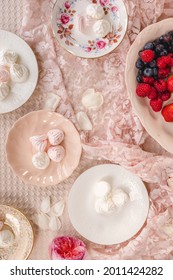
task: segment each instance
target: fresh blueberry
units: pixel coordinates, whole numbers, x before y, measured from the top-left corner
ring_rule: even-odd
[[[139,58],[136,62],[136,68],[139,69],[143,69],[144,65],[143,61]]]
[[[144,69],[143,74],[147,77],[151,77],[153,74],[153,69],[151,68],[145,68],[145,71]]]
[[[159,39],[156,39],[156,41],[155,39],[153,43],[155,44],[156,47],[159,43],[160,45],[160,43]]]
[[[157,64],[155,60],[154,60],[149,63],[149,67],[154,68],[158,65]]]
[[[158,44],[155,49],[156,52],[159,53],[163,51],[165,47],[164,46],[163,44]]]
[[[171,34],[167,33],[168,34],[165,34],[161,36],[160,35],[159,41],[161,42],[170,43],[172,41],[172,37]]]
[[[143,82],[142,77],[143,76],[138,75],[136,78],[136,79],[138,83],[142,83]]]
[[[157,77],[158,72],[157,68],[153,68],[153,76],[156,77]]]
[[[148,42],[150,43],[146,43],[144,47],[144,50],[153,50],[155,46],[154,45],[152,42]]]
[[[164,56],[168,55],[168,51],[165,49],[160,52],[160,56]]]

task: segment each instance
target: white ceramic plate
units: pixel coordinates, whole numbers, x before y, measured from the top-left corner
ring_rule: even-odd
[[[123,38],[126,32],[127,26],[127,14],[125,6],[122,0],[68,0],[70,1],[62,0],[58,0],[54,7],[52,19],[52,25],[55,37],[63,47],[74,55],[86,58],[93,58],[100,57],[109,53],[119,45]],[[98,38],[92,30],[92,24],[85,28],[85,33],[79,31],[78,24],[78,19],[81,15],[85,21],[86,12],[86,6],[91,3],[96,3],[101,4],[105,12],[104,18],[109,20],[112,27],[112,31],[104,38]]]
[[[173,154],[173,123],[169,123],[165,121],[160,112],[154,112],[149,105],[149,101],[148,98],[141,98],[136,95],[136,87],[137,83],[136,80],[137,70],[135,66],[136,61],[138,57],[138,52],[142,49],[146,42],[152,41],[167,32],[173,30],[173,19],[170,18],[151,25],[145,28],[137,37],[130,49],[127,56],[126,65],[125,77],[127,89],[131,102],[141,122],[148,133],[164,148],[169,152]],[[164,102],[164,106],[168,104],[173,103],[173,95],[168,101]]]
[[[54,112],[49,112],[42,110],[38,111],[34,111],[26,115],[18,120],[11,129],[9,133],[6,145],[7,158],[10,165],[13,170],[24,182],[39,186],[45,186],[54,185],[59,183],[70,176],[75,169],[78,165],[80,159],[81,153],[81,143],[79,134],[75,128],[71,121],[59,114]],[[64,132],[65,136],[64,140],[61,145],[65,148],[65,156],[62,161],[58,163],[51,161],[48,167],[44,170],[40,170],[35,168],[32,163],[32,157],[36,152],[33,148],[29,140],[30,137],[36,135],[47,134],[49,130],[53,129],[58,128]]]
[[[38,78],[38,67],[36,59],[34,54],[32,50],[26,42],[22,39],[16,35],[10,32],[4,30],[0,30],[0,51],[4,49],[9,49],[14,51],[18,54],[20,59],[19,58],[20,63],[24,64],[29,70],[29,76],[27,80],[23,83],[11,83],[11,91],[7,98],[0,102],[0,113],[7,113],[12,111],[18,108],[24,104],[29,98],[32,94],[36,86]]]
[[[149,206],[148,193],[141,179],[120,166],[112,164],[105,164],[96,166],[86,171],[78,177],[71,189],[68,200],[68,211],[71,222],[75,229],[85,238],[95,243],[106,245],[118,244],[127,240],[137,233],[143,225],[147,217]],[[110,214],[101,215],[96,212],[94,206],[95,199],[94,192],[94,186],[97,181],[104,180],[110,183],[113,188],[121,188],[129,194],[131,198],[119,212],[114,212]]]
[[[3,226],[8,228],[14,235],[14,241],[10,246],[3,248],[0,247],[0,260],[22,260],[27,259],[32,249],[33,245],[33,231],[31,226],[29,222],[25,216],[19,211],[9,206],[4,205],[0,205],[0,211],[2,211],[5,215],[5,223],[4,221],[5,226]]]

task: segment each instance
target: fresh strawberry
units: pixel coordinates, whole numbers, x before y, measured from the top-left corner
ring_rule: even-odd
[[[150,93],[151,87],[149,84],[143,83],[141,83],[137,85],[136,90],[136,94],[141,97],[145,97]]]
[[[159,79],[154,82],[154,86],[159,93],[164,92],[165,92],[167,88],[167,84],[164,80],[160,79]]]
[[[167,89],[171,92],[173,92],[173,76],[172,76],[168,78],[167,83]]]
[[[150,92],[148,95],[149,100],[150,99],[154,99],[158,97],[158,94],[155,88],[153,87],[151,87]]]
[[[158,78],[161,78],[162,79],[167,77],[170,73],[170,69],[168,68],[161,68],[159,69],[158,70]]]
[[[164,91],[166,92],[161,93],[160,98],[163,100],[161,101],[166,101],[170,99],[171,95],[172,94],[168,91]]]
[[[169,56],[162,56],[158,58],[157,61],[157,67],[160,68],[165,68],[170,65],[171,61],[171,57]]]
[[[141,57],[142,61],[146,63],[150,62],[154,59],[155,55],[155,53],[151,50],[146,50],[142,51],[140,55],[141,55]]]
[[[161,111],[163,102],[161,99],[162,98],[158,98],[150,100],[150,106],[152,107],[153,111],[157,112]]]
[[[166,122],[173,122],[173,103],[170,104],[163,107],[165,108],[163,108],[161,114],[162,112],[162,115],[164,118]]]
[[[154,83],[154,79],[155,78],[151,77],[142,76],[142,81],[145,83],[152,85]]]

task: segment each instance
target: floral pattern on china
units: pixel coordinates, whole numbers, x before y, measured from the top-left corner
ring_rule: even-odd
[[[60,41],[62,41],[68,46],[74,46],[78,47],[84,51],[84,52],[96,54],[104,50],[111,48],[114,44],[118,43],[122,36],[123,36],[122,29],[119,16],[119,8],[115,0],[86,0],[85,2],[82,0],[70,0],[63,3],[63,7],[59,7],[59,11],[57,13],[57,28],[56,33],[58,34]],[[111,22],[111,28],[107,35],[103,37],[99,37],[95,35],[93,35],[92,30],[92,22],[86,18],[86,11],[87,5],[92,4],[100,5],[103,9],[104,13],[104,20]],[[87,30],[85,36],[85,40],[79,38],[79,34],[82,28]],[[85,26],[81,28],[81,24]],[[76,25],[78,30],[76,32]]]

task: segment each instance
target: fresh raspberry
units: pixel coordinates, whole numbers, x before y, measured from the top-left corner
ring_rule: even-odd
[[[143,83],[141,83],[137,85],[136,90],[136,94],[141,97],[145,97],[150,93],[151,87],[149,84]]]
[[[173,92],[173,76],[172,76],[168,78],[167,83],[167,87],[170,92]]]
[[[163,100],[162,102],[161,98],[158,98],[150,100],[150,106],[152,107],[153,111],[158,112],[162,109]]]
[[[148,95],[149,100],[150,99],[154,99],[158,97],[158,94],[155,88],[153,87],[151,87],[150,92]]]
[[[170,69],[168,68],[162,68],[158,69],[158,78],[162,78],[161,79],[165,78],[169,75],[170,71]]]
[[[166,122],[173,122],[173,104],[169,104],[167,105],[163,108],[161,113],[164,118]]]
[[[169,56],[162,56],[158,58],[157,61],[157,67],[160,68],[165,68],[170,65],[171,61],[171,57]]]
[[[155,78],[151,77],[142,76],[142,80],[144,83],[152,85],[154,83],[154,79]]]
[[[167,84],[164,80],[160,79],[159,79],[154,82],[154,86],[159,93],[164,92],[165,92],[167,88]]]
[[[151,50],[145,50],[141,52],[141,57],[142,61],[146,63],[150,62],[154,59],[155,55],[155,53]]]
[[[160,96],[160,98],[163,100],[161,101],[166,101],[170,99],[171,95],[172,94],[168,91],[163,92]]]

